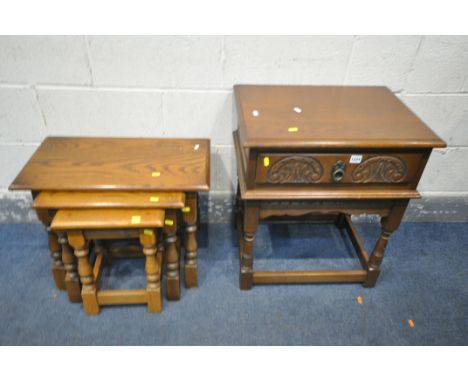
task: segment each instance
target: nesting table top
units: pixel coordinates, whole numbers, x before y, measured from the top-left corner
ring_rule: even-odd
[[[83,191],[104,190],[125,190],[142,191],[149,190],[172,191],[208,191],[210,186],[210,142],[206,139],[127,138],[92,138],[48,137],[43,142],[24,167],[10,186],[10,190],[31,190],[35,191],[46,190],[54,191],[67,190]]]

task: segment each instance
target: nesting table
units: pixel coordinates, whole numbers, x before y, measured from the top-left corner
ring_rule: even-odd
[[[398,228],[410,200],[421,197],[416,188],[433,148],[446,147],[445,143],[385,87],[283,86],[238,85],[234,88],[239,122],[238,130],[233,133],[237,161],[238,187],[236,203],[237,228],[239,233],[240,287],[247,290],[257,283],[358,282],[369,288],[375,285],[380,272],[380,267],[390,235]],[[253,246],[257,227],[260,221],[280,220],[285,218],[304,221],[316,220],[333,222],[347,231],[363,269],[343,270],[263,271],[254,271],[254,255]],[[351,219],[351,214],[376,214],[381,216],[381,233],[371,253],[366,251]]]
[[[151,228],[164,228],[166,270],[166,292],[168,299],[180,299],[179,254],[177,236],[178,220],[183,220],[185,233],[184,243],[185,249],[184,274],[186,287],[198,286],[197,269],[197,246],[198,192],[210,190],[210,141],[205,139],[110,138],[47,137],[43,142],[10,186],[10,190],[28,190],[32,192],[34,206],[39,218],[46,227],[52,260],[52,274],[57,288],[67,290],[71,301],[81,301],[80,288],[76,262],[66,236],[59,233],[65,229],[71,229],[74,242],[79,243],[96,228],[101,230],[92,234],[94,239],[113,237],[121,228],[120,237],[139,237],[146,250],[147,264],[154,274],[147,272],[148,285],[155,285],[160,255],[156,256],[156,231]],[[145,298],[142,293],[129,293],[125,301],[142,302]],[[86,259],[87,248],[72,243],[80,256]],[[107,294],[101,301],[116,301],[120,298]],[[83,259],[83,272],[91,273],[90,265]],[[91,275],[84,274],[81,278],[91,283]],[[111,235],[105,224],[113,230]],[[77,228],[90,228],[81,231]],[[50,227],[53,221],[56,227]]]

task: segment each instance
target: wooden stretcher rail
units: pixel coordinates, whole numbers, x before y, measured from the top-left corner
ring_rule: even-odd
[[[104,257],[102,253],[97,255],[95,261],[93,269],[94,281],[98,283],[102,272],[103,258]]]
[[[128,304],[147,304],[148,294],[145,289],[136,289],[134,290],[105,290],[97,292],[97,298],[99,305],[105,305]]]
[[[350,215],[345,215],[344,220],[345,218],[345,228],[348,233],[349,237],[354,248],[357,254],[363,268],[367,269],[368,265],[369,256],[355,227],[351,219]]]
[[[334,282],[332,283],[341,282],[362,282],[366,279],[367,271],[365,270],[305,270],[301,271],[282,271],[260,272],[253,272],[253,282],[257,284],[276,283],[321,283]]]

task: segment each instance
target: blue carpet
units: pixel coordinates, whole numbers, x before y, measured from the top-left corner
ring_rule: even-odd
[[[227,224],[202,225],[199,234],[199,289],[182,290],[181,301],[165,301],[162,314],[148,314],[145,306],[126,306],[104,307],[99,316],[90,317],[85,315],[80,304],[69,304],[66,294],[55,289],[51,278],[46,236],[40,225],[0,225],[0,345],[302,345],[468,345],[468,224],[404,223],[391,239],[377,287],[365,290],[360,284],[271,285],[254,286],[251,291],[241,291],[238,286],[238,254],[235,231]],[[261,225],[255,244],[255,269],[356,268],[360,267],[345,236],[332,225],[282,225]],[[136,287],[144,285],[143,261],[139,260],[120,260],[102,276],[107,284]],[[366,246],[370,249],[379,232],[378,224],[357,224]],[[362,306],[356,302],[357,295],[363,297]],[[414,328],[409,327],[407,319],[414,320]]]

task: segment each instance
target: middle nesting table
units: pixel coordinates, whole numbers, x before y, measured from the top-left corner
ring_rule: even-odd
[[[179,257],[176,245],[177,223],[178,211],[182,210],[184,222],[188,228],[196,224],[195,215],[189,212],[197,210],[196,199],[188,197],[186,206],[186,195],[181,192],[140,192],[106,191],[83,192],[43,191],[38,194],[32,203],[39,217],[46,215],[54,217],[51,226],[52,230],[57,233],[59,242],[62,247],[62,260],[65,270],[65,285],[70,301],[75,302],[81,301],[81,286],[77,271],[76,262],[67,239],[66,231],[73,230],[83,230],[86,236],[96,241],[103,239],[131,238],[135,236],[129,229],[137,230],[146,226],[142,221],[144,216],[153,212],[157,213],[161,208],[165,211],[164,232],[166,245],[165,250],[165,256],[167,269],[166,278],[166,294],[168,299],[178,299],[180,295],[178,270],[179,266]],[[195,230],[188,229],[185,245],[188,256],[185,263],[185,285],[189,288],[197,286],[197,267]],[[76,218],[67,220],[66,225],[60,223],[64,230],[57,229],[53,226],[57,219],[57,211]],[[119,215],[118,211],[134,211],[124,222],[119,222]],[[111,219],[106,224],[102,223],[103,216],[109,215]],[[101,230],[86,235],[91,228]]]

